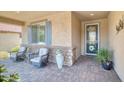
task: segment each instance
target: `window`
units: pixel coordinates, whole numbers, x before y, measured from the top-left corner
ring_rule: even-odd
[[[29,27],[31,29],[27,32],[29,32],[29,37],[28,35],[29,41],[29,43],[37,44],[41,44],[50,45],[51,43],[51,22],[47,21],[48,22],[41,22],[33,24]]]
[[[36,24],[31,26],[32,34],[32,43],[40,43],[38,44],[43,43],[41,44],[45,43],[45,25],[40,24]]]

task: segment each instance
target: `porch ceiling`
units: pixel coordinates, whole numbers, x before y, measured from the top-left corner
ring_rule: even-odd
[[[109,11],[73,11],[82,21],[86,21],[99,19],[103,18],[107,18],[109,13]]]
[[[0,16],[1,16],[17,20],[21,21],[26,22],[30,20],[45,16],[52,15],[56,13],[60,13],[65,11],[0,11]],[[73,13],[74,13],[83,21],[94,20],[102,18],[106,18],[108,16],[109,12],[110,11],[73,11]]]
[[[45,16],[51,15],[56,13],[60,13],[59,12],[53,11],[0,11],[0,16],[1,16],[9,18],[18,20],[26,22],[32,19],[33,19]]]

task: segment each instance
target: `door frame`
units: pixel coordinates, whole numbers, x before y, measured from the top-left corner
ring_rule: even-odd
[[[85,39],[84,38],[85,45],[85,55],[95,55],[97,54],[87,53],[86,49],[87,51],[87,43],[86,45],[87,41],[86,43],[87,37],[86,32],[87,34],[86,30],[87,31],[86,29],[87,25],[97,25],[98,27],[98,33],[97,38],[98,36],[98,42],[97,40],[98,44],[98,49],[99,51],[100,43],[99,45],[100,41],[100,36],[99,31],[100,33],[99,28],[99,23],[86,23],[85,26],[85,32],[84,30],[85,34],[84,33],[85,37],[84,35]]]

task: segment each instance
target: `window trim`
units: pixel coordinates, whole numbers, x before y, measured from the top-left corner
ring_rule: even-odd
[[[36,22],[33,24],[31,24],[27,27],[29,27],[28,32],[28,43],[31,44],[37,44],[51,46],[52,44],[52,25],[51,21],[43,21],[45,22],[41,21],[43,22],[38,21],[38,23],[44,23],[45,29],[45,34],[44,32],[45,37],[45,41],[43,42],[36,42],[38,43],[33,42],[32,36],[32,32],[31,27],[32,25],[36,25],[37,23]]]
[[[44,22],[42,21],[42,22],[37,22],[37,23],[34,23],[30,25],[32,27],[33,25],[41,25],[41,26],[44,26],[46,30],[46,22]],[[35,44],[35,45],[37,44],[37,45],[46,45],[46,42],[45,42],[46,40],[44,40],[44,42],[37,42],[37,43],[33,43],[31,42],[31,44]],[[44,34],[44,37],[46,36],[46,33]],[[31,34],[31,35],[33,35]],[[45,38],[44,38],[45,39]]]

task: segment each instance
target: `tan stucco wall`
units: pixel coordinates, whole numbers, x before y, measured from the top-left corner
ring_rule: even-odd
[[[22,28],[22,44],[28,44],[28,28],[26,23]]]
[[[81,22],[77,16],[73,13],[72,14],[71,21],[72,33],[72,37],[71,35],[72,41],[72,47],[75,48],[76,48],[76,60],[81,54]]]
[[[28,29],[25,27],[27,26],[31,23],[37,21],[44,20],[48,19],[47,20],[51,21],[52,25],[52,46],[62,46],[67,47],[76,48],[76,58],[79,57],[81,52],[80,53],[81,49],[81,23],[80,21],[74,13],[70,12],[58,12],[58,13],[47,16],[41,17],[38,18],[33,20],[29,20],[29,22],[27,22],[22,33],[23,35],[22,39],[23,43],[28,43],[27,37],[28,35]]]
[[[119,21],[122,17],[123,14],[124,16],[124,12],[111,12],[108,17],[109,29],[109,46],[110,44],[109,49],[113,51],[114,69],[115,67],[115,69],[122,81],[124,81],[124,28],[121,32],[120,30],[120,33],[116,34],[117,30],[116,32],[116,24],[117,26]]]
[[[41,17],[38,18],[33,20],[29,20],[29,22],[27,22],[27,25],[31,23],[32,22],[42,20],[48,19],[47,20],[51,21],[52,25],[52,46],[62,46],[71,47],[71,12],[60,12],[62,13],[58,13],[47,16]],[[27,41],[24,37],[23,39],[23,43],[27,43],[28,39]],[[23,32],[25,33],[23,34],[27,36],[27,33]]]
[[[16,20],[4,17],[1,17],[0,15],[0,22],[3,23],[11,25],[9,26],[11,27],[7,27],[7,25],[5,26],[6,28],[2,30],[6,30],[4,31],[0,31],[0,51],[9,51],[14,47],[21,44],[21,40],[22,40],[20,37],[20,33],[17,32],[21,32],[22,29],[21,29],[24,25],[25,23],[21,21]],[[13,26],[14,24],[15,26],[16,27]],[[11,26],[12,24],[12,28]],[[14,31],[11,31],[12,30]]]
[[[100,43],[100,48],[108,48],[108,22],[107,18],[102,19],[89,21],[82,21],[81,26],[82,31],[81,32],[81,51],[84,56],[85,53],[85,24],[99,23],[99,37],[100,41],[99,45]]]
[[[9,51],[14,47],[20,44],[21,43],[21,39],[19,33],[6,33],[8,32],[4,33],[3,32],[1,33],[0,31],[0,51]]]

